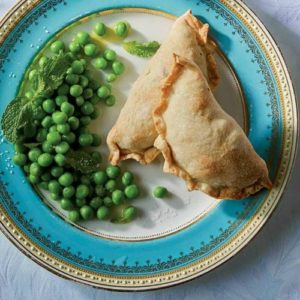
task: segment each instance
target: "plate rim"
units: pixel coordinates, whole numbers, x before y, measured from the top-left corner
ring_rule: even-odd
[[[280,192],[278,193],[276,201],[273,202],[273,206],[264,217],[264,221],[256,227],[254,231],[249,235],[244,243],[238,246],[224,259],[216,264],[211,266],[207,271],[186,276],[174,281],[163,283],[161,285],[149,286],[144,285],[140,286],[129,286],[125,288],[121,286],[106,286],[102,284],[93,284],[85,280],[81,280],[77,277],[73,277],[68,274],[64,273],[60,270],[61,274],[55,267],[42,263],[41,258],[35,255],[33,249],[31,251],[20,243],[20,237],[17,241],[15,236],[24,235],[26,243],[32,243],[35,247],[40,248],[23,231],[20,235],[20,229],[14,223],[9,216],[5,216],[5,210],[0,203],[0,229],[9,240],[22,252],[31,259],[48,270],[63,278],[69,279],[98,288],[103,288],[108,290],[131,291],[141,291],[158,289],[173,286],[193,279],[201,276],[219,267],[247,246],[257,235],[271,217],[282,198],[283,194],[290,179],[297,155],[299,135],[299,112],[297,98],[289,69],[286,61],[280,48],[267,28],[255,13],[241,0],[219,0],[223,5],[228,7],[227,3],[235,3],[243,8],[255,21],[271,43],[281,63],[281,67],[284,68],[286,81],[290,90],[290,98],[292,105],[295,109],[293,126],[295,127],[292,135],[293,139],[289,164],[286,175],[282,183]],[[6,38],[18,23],[20,19],[32,9],[44,1],[42,0],[20,0],[9,10],[0,22],[0,29],[6,26],[9,28],[7,35],[0,34],[0,45],[2,45]],[[56,260],[60,260],[43,249],[39,249]],[[29,8],[24,7],[25,4],[29,5]],[[6,225],[2,222],[8,221]],[[230,243],[231,239],[226,243]]]

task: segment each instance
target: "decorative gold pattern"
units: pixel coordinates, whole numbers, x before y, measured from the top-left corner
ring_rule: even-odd
[[[228,243],[208,257],[184,268],[177,269],[174,271],[151,276],[141,277],[136,276],[128,277],[107,276],[85,271],[65,263],[50,254],[46,252],[33,242],[22,232],[18,228],[5,212],[4,208],[0,204],[0,220],[3,231],[15,245],[20,248],[23,252],[42,265],[57,274],[76,281],[89,284],[94,286],[122,290],[144,290],[168,286],[182,282],[193,278],[205,273],[226,261],[236,253],[250,241],[265,223],[274,209],[278,202],[288,179],[293,165],[296,151],[297,137],[297,116],[295,96],[290,78],[287,71],[284,61],[276,45],[267,31],[255,15],[240,0],[222,0],[221,2],[236,15],[253,34],[259,43],[268,59],[274,73],[280,93],[280,99],[283,113],[284,131],[284,145],[280,164],[278,168],[277,176],[274,182],[274,188],[270,191],[265,200],[255,214],[240,231],[238,235],[234,236]],[[0,44],[2,44],[7,36],[13,29],[16,23],[30,10],[41,1],[37,0],[28,0],[26,1],[21,1],[8,15],[1,24],[0,37]]]

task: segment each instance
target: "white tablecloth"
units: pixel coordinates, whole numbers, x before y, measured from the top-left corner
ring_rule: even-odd
[[[81,299],[111,299],[178,299],[183,300],[192,299],[231,299],[273,299],[300,299],[300,188],[300,161],[298,157],[292,178],[279,206],[270,220],[260,233],[244,250],[231,260],[216,270],[191,282],[175,287],[154,292],[132,293],[121,293],[98,290],[62,279],[43,269],[21,253],[0,233],[0,300],[16,300]],[[300,0],[247,0],[246,3],[254,10],[271,32],[281,48],[289,66],[293,79],[296,92],[299,91],[300,81]],[[0,0],[0,17],[2,17],[17,0]]]

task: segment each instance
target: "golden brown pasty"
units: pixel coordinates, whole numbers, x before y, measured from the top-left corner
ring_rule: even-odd
[[[256,192],[265,187],[270,189],[271,185],[266,164],[257,154],[243,131],[234,119],[224,112],[214,97],[202,71],[196,64],[174,54],[174,64],[162,87],[162,94],[160,102],[153,112],[153,116],[156,129],[159,134],[154,144],[162,153],[165,159],[164,172],[171,173],[184,179],[189,190],[200,190],[216,198],[223,198],[240,199]]]
[[[151,162],[160,152],[152,146],[157,136],[157,132],[154,126],[152,116],[152,112],[154,108],[160,101],[160,97],[162,80],[169,74],[172,65],[174,52],[192,61],[200,67],[204,75],[208,80],[211,87],[215,87],[218,81],[218,75],[216,69],[216,64],[212,54],[215,48],[214,43],[207,38],[209,26],[200,22],[189,11],[177,19],[173,25],[168,37],[154,56],[149,62],[142,75],[138,77],[131,90],[128,98],[115,124],[109,133],[107,141],[110,151],[110,160],[112,164],[118,164],[120,161],[131,158],[145,164]]]

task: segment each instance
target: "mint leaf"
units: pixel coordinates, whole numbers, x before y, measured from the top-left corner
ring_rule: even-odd
[[[142,57],[150,57],[154,55],[158,49],[159,49],[160,45],[157,41],[145,42],[144,43],[136,41],[131,41],[123,43],[123,48],[130,54]]]
[[[37,80],[36,78],[33,83],[33,87],[36,91],[36,97],[46,97],[63,83],[63,79],[67,71],[70,66],[70,63],[65,53],[62,52],[57,55],[50,57],[47,61],[41,68],[38,72]]]
[[[100,165],[98,161],[91,156],[91,154],[85,151],[77,150],[79,151],[74,151],[70,149],[67,153],[66,156],[66,161],[73,169],[83,172],[81,173],[87,174],[96,171],[99,167]]]
[[[2,118],[1,123],[1,127],[5,136],[10,142],[15,143],[18,138],[18,130],[22,128],[31,122],[32,114],[32,107],[30,102],[26,98],[17,98],[10,102],[5,111]]]

